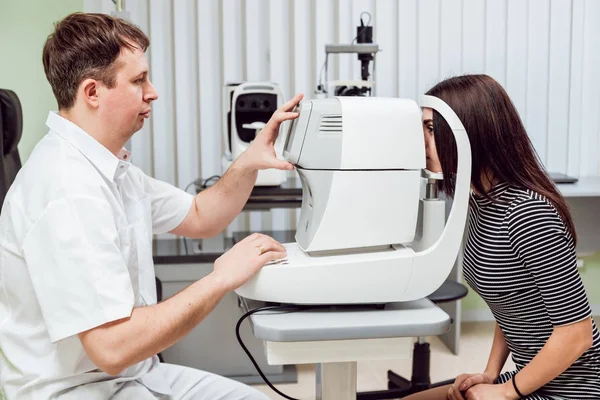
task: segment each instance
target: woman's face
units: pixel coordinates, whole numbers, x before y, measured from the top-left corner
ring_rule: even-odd
[[[423,108],[422,117],[423,129],[425,142],[426,160],[426,167],[429,171],[438,173],[442,172],[440,161],[437,152],[435,142],[433,126],[433,112],[431,108]]]

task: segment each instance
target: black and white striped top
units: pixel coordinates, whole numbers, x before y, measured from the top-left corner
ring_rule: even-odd
[[[488,304],[503,333],[517,370],[502,375],[498,381],[505,382],[530,362],[542,348],[553,331],[553,327],[570,324],[590,317],[591,311],[581,279],[577,270],[575,250],[572,238],[554,207],[547,199],[536,192],[502,183],[494,187],[489,195],[497,201],[491,201],[476,194],[471,196],[469,231],[464,260],[464,275],[467,282]],[[597,327],[593,324],[593,346],[587,351],[561,375],[531,395],[526,399],[600,399],[600,337]]]

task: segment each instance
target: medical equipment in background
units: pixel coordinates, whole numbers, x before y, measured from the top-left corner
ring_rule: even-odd
[[[375,87],[376,53],[380,50],[378,45],[373,42],[373,27],[369,25],[372,16],[367,12],[361,13],[360,25],[356,27],[357,34],[350,44],[326,44],[325,47],[326,58],[319,75],[319,81],[316,92],[317,98],[343,96],[375,96]],[[357,57],[361,64],[361,80],[341,80],[327,81],[328,74],[329,58],[329,54],[343,54],[346,53],[357,54]],[[365,13],[369,18],[365,24],[362,17]],[[373,61],[371,73],[369,66],[371,61]],[[325,82],[321,79],[324,71]],[[372,79],[368,78],[372,75]]]
[[[127,21],[131,21],[130,14],[125,8],[125,0],[112,0],[112,1],[115,6],[115,10],[111,11],[110,15],[114,17],[123,19]]]
[[[224,152],[222,159],[222,169],[224,173],[234,160],[238,158],[249,146],[256,136],[283,102],[283,93],[277,84],[269,82],[245,82],[243,83],[230,83],[225,85],[223,91],[223,132],[222,136]],[[259,170],[255,186],[280,186],[287,178],[286,172],[275,169]],[[275,143],[276,156],[282,160],[282,151],[284,138],[281,132]]]
[[[414,100],[370,97],[341,97],[305,101],[300,104],[298,117],[290,126],[284,149],[284,157],[296,166],[303,188],[302,208],[296,232],[296,242],[287,244],[287,259],[274,262],[266,266],[251,280],[235,291],[242,297],[269,302],[300,304],[381,304],[414,300],[426,297],[440,287],[451,271],[461,244],[467,215],[470,183],[471,161],[470,145],[464,127],[452,109],[440,99],[430,96],[421,96],[420,106],[434,109],[444,118],[454,133],[458,154],[458,163],[454,201],[446,224],[441,234],[430,227],[427,203],[420,201],[421,176],[425,165],[425,153],[420,108]],[[416,236],[420,202],[422,207],[420,238]]]

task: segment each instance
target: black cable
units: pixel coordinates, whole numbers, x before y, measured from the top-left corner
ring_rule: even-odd
[[[205,179],[201,186],[201,189],[205,189],[208,187],[208,183],[213,180],[217,179],[217,180],[221,178],[221,176],[219,175],[214,175],[210,177],[206,179]]]
[[[199,178],[189,183],[184,190],[186,193],[192,185],[200,185],[201,190],[206,189],[211,181],[220,179],[222,177],[219,175],[214,175],[204,180],[203,179]]]
[[[236,325],[236,336],[239,343],[242,348],[247,355],[261,377],[270,388],[278,394],[286,399],[293,400],[298,400],[283,393],[273,386],[273,385],[264,374],[251,354],[243,342],[240,335],[240,327],[242,322],[251,315],[261,311],[273,310],[282,311],[298,311],[316,308],[313,306],[267,306],[254,309],[247,312],[239,319]]]
[[[362,23],[363,27],[359,33],[357,35],[352,41],[351,44],[355,44],[354,43],[357,39],[366,29],[369,25],[371,21],[371,17],[372,18],[370,13],[366,11],[362,11],[360,15],[361,25]],[[366,24],[366,25],[362,22],[362,18],[363,14],[369,15],[368,16],[369,18]]]
[[[197,179],[193,181],[188,184],[184,190],[186,193],[190,187],[195,184],[199,184],[197,183],[201,180],[199,179]]]
[[[328,93],[327,90],[327,88],[323,86],[322,78],[324,69],[326,64],[326,60],[325,60],[322,65],[319,73],[319,77],[317,89],[322,91],[322,93]]]
[[[189,255],[189,253],[187,243],[187,239],[186,237],[182,237],[183,242],[184,246],[185,254],[188,255]]]

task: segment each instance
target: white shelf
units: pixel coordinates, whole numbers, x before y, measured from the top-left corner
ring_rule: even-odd
[[[563,184],[557,184],[557,187],[561,193],[565,197],[600,197],[600,177],[584,177],[579,179],[577,183]]]

